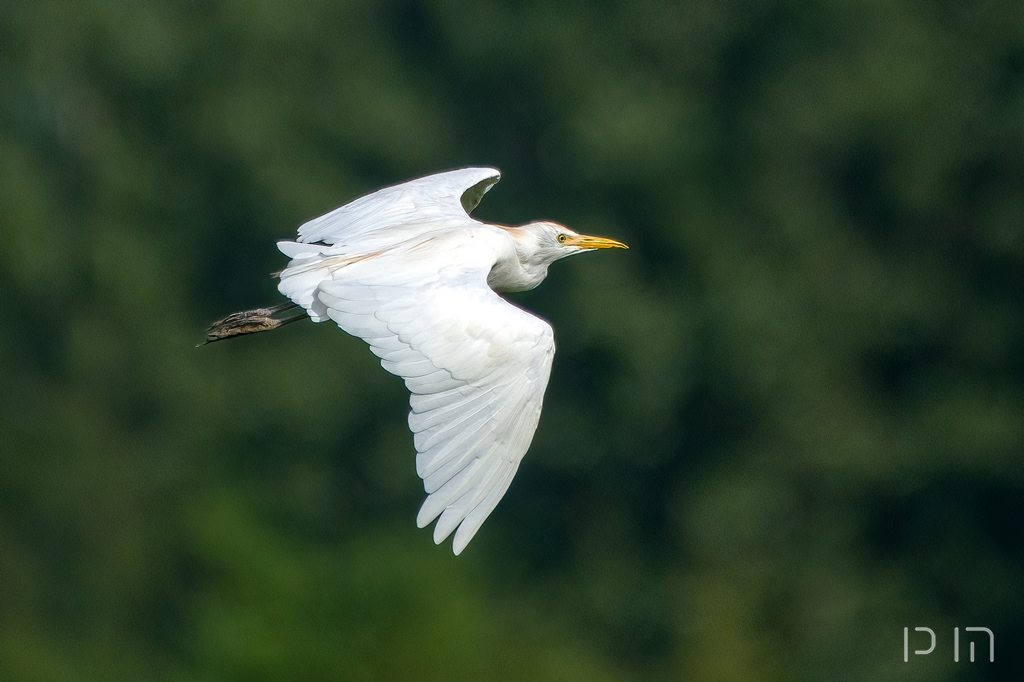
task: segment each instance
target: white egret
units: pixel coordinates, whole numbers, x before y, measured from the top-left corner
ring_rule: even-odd
[[[546,277],[549,265],[560,258],[595,249],[627,246],[615,240],[580,234],[554,222],[540,221],[514,227],[486,224],[468,215],[501,176],[495,168],[465,168],[431,175],[375,191],[300,226],[297,241],[280,241],[277,247],[292,260],[280,274],[279,291],[291,301],[279,306],[233,314],[209,327],[206,342],[274,328],[309,316],[315,323],[331,319],[345,331],[366,341],[387,371],[402,378],[411,394],[408,424],[415,437],[416,469],[428,495],[416,518],[420,528],[438,519],[432,536],[438,545],[454,531],[453,552],[459,555],[505,493],[535,433],[554,352],[553,328],[545,321],[513,305],[495,293],[531,290]],[[304,313],[281,315],[298,306]]]

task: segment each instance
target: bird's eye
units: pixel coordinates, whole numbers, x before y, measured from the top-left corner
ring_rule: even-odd
[[[565,243],[567,239],[567,235],[565,234],[559,234],[557,237],[557,241],[560,243]]]

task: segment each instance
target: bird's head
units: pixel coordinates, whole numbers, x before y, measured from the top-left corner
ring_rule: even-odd
[[[536,221],[521,226],[512,230],[520,260],[525,264],[546,266],[556,260],[582,252],[606,248],[629,248],[624,244],[616,240],[600,237],[580,234],[560,224],[548,221]]]

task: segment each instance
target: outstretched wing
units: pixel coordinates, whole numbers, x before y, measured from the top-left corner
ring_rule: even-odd
[[[343,244],[369,232],[395,225],[455,218],[465,219],[476,206],[486,191],[500,179],[499,170],[491,168],[470,167],[430,175],[378,190],[366,195],[305,223],[298,228],[298,242],[304,243]]]
[[[421,528],[437,519],[433,538],[438,544],[454,531],[453,550],[459,555],[505,493],[536,431],[554,350],[551,325],[501,299],[485,283],[494,260],[494,251],[484,247],[487,234],[470,235],[468,230],[458,230],[413,248],[387,252],[335,268],[326,267],[313,295],[343,330],[365,340],[387,371],[403,378],[411,394],[409,422],[417,452],[416,466],[428,495],[416,520]],[[282,272],[282,292],[287,288],[288,269]]]

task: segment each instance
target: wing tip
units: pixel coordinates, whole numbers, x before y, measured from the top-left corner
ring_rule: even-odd
[[[440,513],[431,514],[429,510],[425,513],[428,505],[424,504],[419,513],[416,520],[417,527],[422,529],[437,520],[432,536],[434,544],[439,545],[444,542],[454,533],[452,540],[452,551],[455,556],[459,556],[476,533],[477,528],[471,533],[466,532],[464,525],[465,517],[461,518],[453,527],[449,527],[451,522],[445,523],[443,519],[439,519]]]

